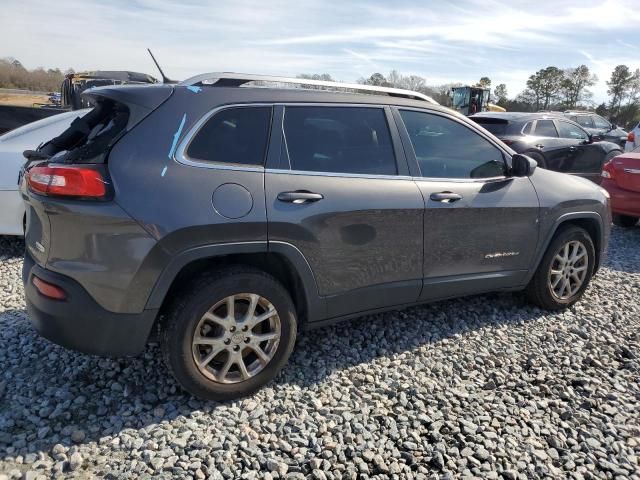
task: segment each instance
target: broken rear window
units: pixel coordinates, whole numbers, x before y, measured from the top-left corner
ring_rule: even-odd
[[[126,128],[129,117],[129,110],[126,105],[110,100],[102,100],[90,111],[82,117],[75,119],[61,135],[51,140],[38,149],[38,153],[50,158],[57,155],[56,161],[64,163],[103,163],[110,148],[114,142]]]

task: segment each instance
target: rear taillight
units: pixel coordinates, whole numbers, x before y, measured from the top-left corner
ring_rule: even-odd
[[[503,138],[499,139],[505,144],[509,146],[513,144],[514,142],[513,140],[505,139],[501,139]]]
[[[93,169],[80,167],[46,166],[43,167],[37,166],[31,168],[26,175],[27,182],[29,187],[33,192],[44,195],[78,197],[101,197],[105,196],[106,192],[105,182],[102,175],[99,171]]]
[[[602,178],[613,179],[615,178],[615,169],[613,163],[610,161],[604,165],[601,174]]]
[[[34,275],[32,278],[32,282],[33,284],[40,294],[49,298],[57,300],[64,300],[66,297],[66,293],[63,289],[58,286],[45,281],[38,277]]]
[[[627,137],[627,141],[633,143],[635,142],[635,134],[632,130],[632,132],[629,132]]]

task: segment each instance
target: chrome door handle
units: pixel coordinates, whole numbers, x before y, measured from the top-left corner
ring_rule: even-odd
[[[463,199],[462,195],[456,193],[448,192],[441,192],[437,193],[432,193],[429,198],[434,201],[445,203],[451,203]]]
[[[323,199],[325,197],[322,194],[305,191],[293,191],[289,192],[282,192],[276,197],[279,201],[297,204],[301,204],[306,203],[315,202]]]

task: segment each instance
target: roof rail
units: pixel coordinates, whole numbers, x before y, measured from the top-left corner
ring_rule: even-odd
[[[298,78],[272,76],[251,74],[242,74],[226,72],[219,73],[208,73],[195,76],[182,81],[177,85],[184,86],[209,85],[224,86],[239,86],[251,82],[260,82],[281,84],[310,85],[359,92],[386,94],[390,96],[421,100],[437,105],[439,104],[431,97],[415,91],[387,87],[326,81]]]

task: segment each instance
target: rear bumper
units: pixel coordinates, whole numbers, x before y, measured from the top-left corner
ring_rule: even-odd
[[[67,348],[85,353],[106,356],[126,356],[139,354],[144,348],[155,320],[158,310],[145,310],[139,314],[124,314],[109,312],[96,303],[81,285],[68,277],[45,269],[37,265],[26,252],[23,267],[23,279],[28,313],[32,324],[40,335],[55,343]],[[54,300],[44,296],[37,291],[31,280],[34,274],[40,278],[63,288],[67,294],[66,300]]]
[[[609,192],[611,199],[611,209],[613,214],[627,215],[631,216],[640,217],[640,192],[635,192],[620,188],[613,181],[604,178],[601,186]]]

